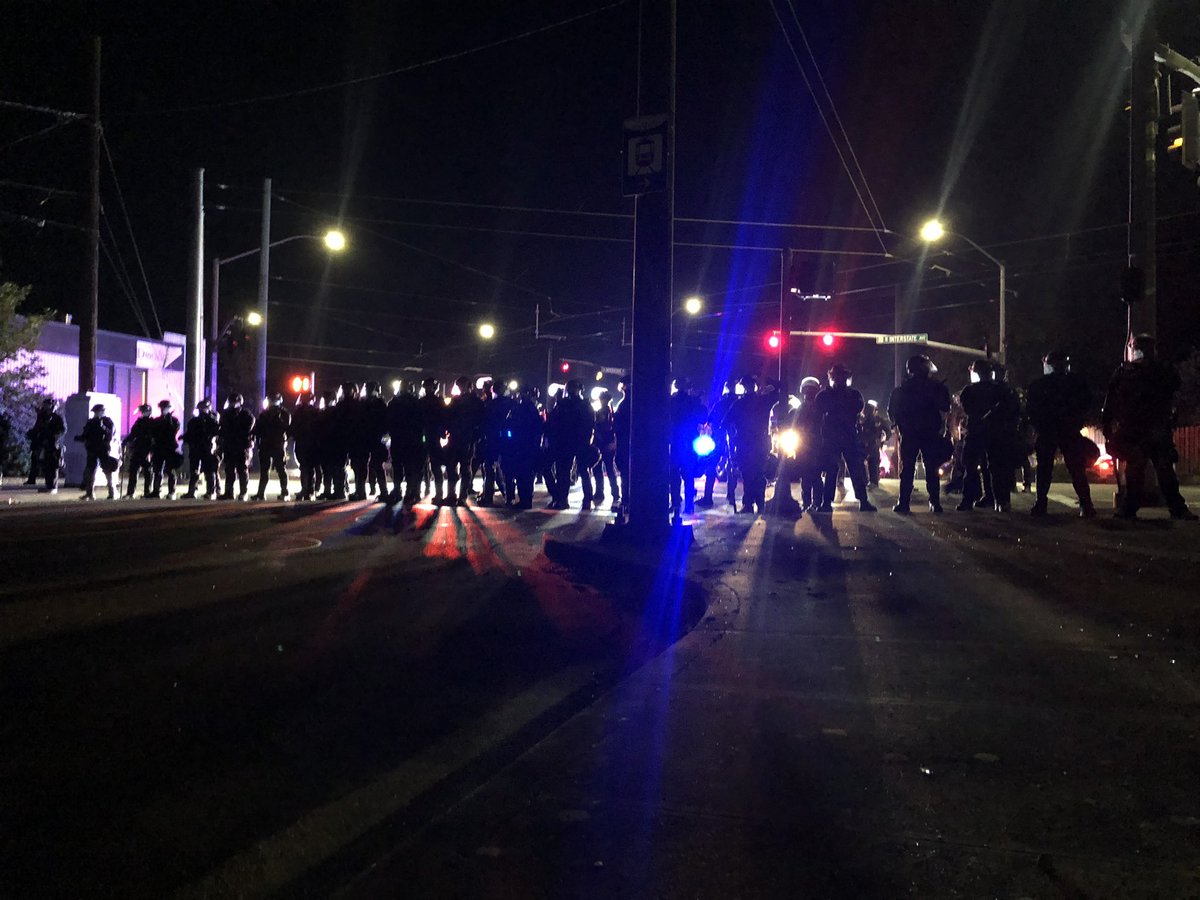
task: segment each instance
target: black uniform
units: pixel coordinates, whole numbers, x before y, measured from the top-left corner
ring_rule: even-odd
[[[494,502],[495,493],[498,488],[506,494],[506,500],[513,500],[508,494],[502,467],[508,415],[513,404],[512,398],[492,392],[486,395],[484,399],[480,436],[477,453],[482,462],[483,472],[483,484],[479,502],[481,506],[491,506]]]
[[[164,476],[166,476],[168,495],[173,497],[176,489],[176,471],[182,460],[179,450],[180,421],[165,408],[160,415],[153,419],[153,443],[151,453],[151,463],[154,474],[152,497],[159,497]]]
[[[57,415],[51,406],[43,405],[37,411],[34,425],[25,433],[29,442],[30,466],[26,485],[33,485],[37,483],[39,475],[48,478],[49,476],[45,469],[47,443],[49,438],[47,428],[50,416]]]
[[[321,457],[321,471],[324,481],[324,489],[321,495],[322,499],[344,500],[347,494],[346,473],[347,455],[346,440],[343,431],[344,420],[339,412],[339,407],[348,400],[329,397],[318,415],[318,441]]]
[[[1035,379],[1029,386],[1027,393],[1027,412],[1029,421],[1036,433],[1034,444],[1037,462],[1035,511],[1044,512],[1051,483],[1056,452],[1061,451],[1084,515],[1095,514],[1086,473],[1087,467],[1097,459],[1095,445],[1080,433],[1091,401],[1090,391],[1082,378],[1070,372],[1054,372]]]
[[[194,498],[200,474],[204,474],[206,486],[206,498],[211,499],[216,496],[217,488],[218,457],[216,451],[216,444],[220,429],[220,424],[216,415],[209,409],[203,409],[189,420],[184,430],[183,441],[188,446],[189,474],[188,490],[184,497]]]
[[[428,456],[424,442],[421,401],[414,394],[403,392],[394,396],[386,408],[387,431],[390,437],[390,451],[393,479],[393,501],[403,501],[405,506],[412,507],[419,500],[422,482],[428,463]],[[404,491],[401,497],[401,486],[404,482]]]
[[[720,425],[730,436],[733,463],[740,472],[744,483],[743,496],[743,512],[753,512],[756,506],[759,513],[765,513],[765,498],[770,452],[769,422],[771,409],[777,399],[774,392],[750,392],[736,398]],[[734,479],[730,475],[731,491]]]
[[[554,467],[553,503],[556,508],[567,509],[573,467],[579,476],[583,493],[581,509],[588,510],[591,506],[593,497],[591,469],[598,457],[592,443],[594,415],[589,403],[582,396],[564,393],[560,395],[553,409],[547,416],[547,429],[551,442],[551,455]]]
[[[670,450],[671,471],[669,476],[671,509],[674,515],[679,516],[681,503],[686,514],[694,513],[695,493],[695,479],[699,472],[699,461],[693,444],[699,434],[700,428],[707,418],[707,411],[700,399],[687,391],[681,390],[672,395],[669,408],[671,425]]]
[[[355,475],[356,487],[353,499],[365,499],[369,490],[374,491],[379,502],[386,502],[389,494],[384,464],[389,452],[383,440],[388,433],[387,420],[387,403],[378,393],[369,393],[360,399],[358,442],[351,455],[352,467]]]
[[[259,482],[255,499],[264,501],[271,470],[275,469],[280,485],[280,500],[286,500],[289,495],[286,465],[286,439],[291,426],[291,416],[282,406],[272,405],[259,415],[252,428],[251,435],[256,441],[259,471]]]
[[[86,499],[92,499],[94,495],[94,485],[96,469],[101,466],[105,474],[109,500],[114,498],[112,474],[116,467],[116,461],[111,455],[111,446],[115,431],[115,426],[111,418],[104,415],[91,417],[84,425],[80,434],[74,439],[83,443],[86,455],[86,459],[82,479]]]
[[[595,413],[593,429],[593,439],[599,458],[593,469],[595,484],[593,500],[598,505],[604,501],[604,480],[606,475],[612,496],[612,508],[619,508],[621,503],[621,490],[618,482],[616,464],[617,440],[615,416],[610,404]]]
[[[154,420],[148,413],[136,419],[123,442],[128,458],[128,470],[126,496],[133,497],[136,489],[139,476],[143,478],[143,497],[151,497],[151,486],[153,474],[151,463],[151,455],[154,445]]]
[[[238,484],[238,500],[245,499],[248,488],[248,469],[251,446],[251,435],[255,422],[253,414],[243,407],[231,407],[222,411],[219,426],[219,434],[224,467],[225,486],[222,499],[233,499],[234,481]]]
[[[815,412],[821,422],[821,439],[826,468],[822,510],[831,509],[835,498],[841,461],[844,459],[855,495],[863,509],[870,509],[871,505],[867,496],[863,449],[858,433],[858,418],[864,406],[864,399],[859,391],[847,385],[824,388],[814,399]]]
[[[320,487],[320,474],[321,459],[319,411],[312,403],[307,400],[297,403],[292,414],[291,423],[291,431],[294,441],[295,453],[299,467],[301,487],[298,499],[307,501],[312,499]]]
[[[989,380],[969,384],[960,391],[960,401],[966,417],[966,435],[963,448],[964,481],[960,511],[971,509],[980,498],[990,495],[996,508],[1001,511],[1009,510],[1014,482],[1014,472],[1019,460],[1018,422],[1020,414],[1020,401],[1014,390],[1007,383]],[[981,492],[981,469],[985,471],[983,487]]]
[[[442,442],[446,437],[447,411],[441,396],[428,392],[418,400],[421,414],[421,425],[425,448],[434,484],[434,503],[442,503],[444,498],[444,477],[442,467],[447,456],[446,449]]]
[[[1116,370],[1108,386],[1102,417],[1107,450],[1122,463],[1118,468],[1119,490],[1118,516],[1128,518],[1135,516],[1142,503],[1146,462],[1154,466],[1163,497],[1172,516],[1178,518],[1193,518],[1181,495],[1174,464],[1178,457],[1173,438],[1174,416],[1174,396],[1182,382],[1175,368],[1152,358],[1124,363]]]
[[[905,382],[894,389],[888,404],[888,413],[899,435],[899,499],[896,509],[900,512],[907,512],[913,490],[917,456],[921,456],[924,462],[926,485],[930,507],[936,511],[941,511],[939,467],[950,460],[953,453],[952,444],[944,435],[944,416],[950,411],[950,393],[945,384],[922,373],[908,376]]]
[[[445,458],[447,485],[447,502],[457,501],[463,506],[472,490],[476,446],[483,420],[484,407],[481,399],[469,389],[463,388],[462,393],[452,398],[447,410],[447,430],[449,437]]]
[[[544,428],[543,416],[533,395],[524,394],[509,410],[505,432],[506,440],[503,455],[505,475],[513,482],[517,508],[524,509],[532,508],[535,468],[539,457]]]

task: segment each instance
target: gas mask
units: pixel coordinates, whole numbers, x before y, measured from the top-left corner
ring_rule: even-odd
[[[1143,359],[1145,355],[1143,351],[1139,349],[1131,349],[1129,356],[1130,361],[1133,362],[1139,361]]]
[[[1044,375],[1049,375],[1053,374],[1055,370],[1054,367],[1048,364],[1043,364],[1043,371]]]
[[[978,383],[981,381],[981,377],[979,373],[972,370],[969,374],[971,384]]]

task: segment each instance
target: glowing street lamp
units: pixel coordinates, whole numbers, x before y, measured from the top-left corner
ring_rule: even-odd
[[[998,267],[999,273],[999,341],[998,358],[1003,362],[1006,345],[1006,267],[1004,263],[967,236],[950,231],[937,218],[925,221],[919,232],[921,239],[927,243],[933,243],[948,235],[955,236],[966,242]]]
[[[263,316],[256,310],[252,310],[244,316],[244,321],[249,325],[253,327],[257,327],[261,325],[263,321]]]
[[[698,296],[689,296],[684,303],[684,311],[689,315],[694,316],[699,314],[703,308],[703,300]]]
[[[331,229],[326,232],[323,238],[323,241],[327,249],[333,252],[341,252],[347,247],[347,240],[345,234],[341,231],[337,229]]]
[[[479,326],[478,331],[479,336],[484,340],[490,340],[494,338],[496,331],[494,326],[489,323],[484,323]]]

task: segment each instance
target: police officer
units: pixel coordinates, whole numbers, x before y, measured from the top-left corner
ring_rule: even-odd
[[[487,381],[483,389],[483,409],[479,443],[476,450],[482,462],[483,476],[482,491],[479,498],[479,506],[493,506],[497,489],[505,491],[505,478],[501,468],[508,414],[513,402],[511,398],[500,393],[493,381]]]
[[[393,480],[392,502],[401,502],[406,509],[411,509],[420,499],[421,485],[428,462],[428,455],[425,448],[422,424],[422,411],[419,399],[409,391],[401,391],[392,398],[386,409],[386,425],[390,440],[390,450]],[[401,482],[405,489],[401,495]]]
[[[188,489],[184,496],[187,500],[195,498],[200,474],[204,474],[206,485],[205,499],[215,499],[217,492],[217,481],[218,459],[216,452],[216,444],[220,428],[219,421],[211,409],[211,402],[206,398],[202,398],[197,404],[195,414],[188,422],[184,429],[183,442],[188,446],[189,474]]]
[[[366,384],[360,400],[360,418],[359,445],[352,454],[352,464],[355,464],[356,491],[352,499],[365,499],[368,492],[376,497],[377,502],[387,502],[389,493],[384,465],[388,454],[388,449],[384,441],[387,434],[387,403],[382,396],[382,384],[372,381]],[[365,489],[363,477],[365,473]]]
[[[733,404],[738,398],[738,387],[731,380],[725,380],[722,392],[710,411],[709,420],[713,430],[713,436],[716,447],[713,456],[718,473],[723,474],[726,481],[726,501],[728,505],[736,507],[736,488],[738,480],[738,473],[733,460],[731,436],[723,424]],[[706,481],[705,493],[700,505],[708,507],[712,505],[715,477],[712,482]]]
[[[43,493],[57,494],[59,473],[63,458],[63,448],[62,441],[66,428],[64,419],[58,411],[58,401],[52,398],[46,398],[43,402],[34,428],[38,431],[41,470],[44,478],[44,486],[38,490]]]
[[[933,379],[934,367],[927,355],[913,355],[906,363],[907,380],[893,390],[888,407],[888,413],[899,436],[899,497],[893,511],[903,515],[909,514],[917,457],[923,458],[930,511],[941,514],[939,467],[950,459],[953,453],[949,440],[944,436],[946,416],[951,408],[950,393],[944,382]]]
[[[320,477],[321,451],[319,436],[319,412],[314,403],[314,395],[309,392],[300,392],[297,396],[296,402],[291,418],[291,430],[300,476],[300,492],[297,499],[303,501],[312,500],[320,488]]]
[[[670,499],[672,515],[676,521],[680,521],[681,505],[683,514],[693,514],[695,507],[695,481],[699,467],[699,459],[694,448],[694,443],[707,416],[707,410],[696,394],[692,380],[687,377],[680,377],[676,382],[676,392],[672,395],[669,406],[671,427],[670,450]]]
[[[258,491],[254,496],[255,501],[264,501],[271,470],[275,469],[280,485],[279,500],[286,501],[289,496],[286,462],[286,439],[291,427],[291,417],[283,405],[283,397],[279,392],[269,396],[269,405],[258,417],[251,430],[251,437],[255,439],[257,450],[259,473]]]
[[[807,375],[801,382],[799,391],[800,405],[792,417],[792,424],[798,435],[796,466],[801,488],[801,508],[811,513],[820,507],[824,498],[823,472],[828,468],[821,433],[821,414],[815,401],[822,389],[820,379]]]
[[[1127,350],[1127,360],[1116,370],[1108,386],[1102,416],[1102,422],[1108,451],[1118,460],[1118,505],[1116,514],[1119,518],[1134,519],[1142,503],[1146,463],[1154,465],[1162,494],[1172,518],[1193,521],[1198,517],[1190,511],[1181,495],[1174,464],[1178,457],[1173,438],[1175,413],[1174,396],[1182,382],[1175,368],[1155,358],[1155,339],[1146,333],[1132,337]]]
[[[765,514],[765,497],[770,451],[770,436],[769,427],[770,411],[777,398],[773,389],[759,392],[756,378],[747,374],[738,381],[742,392],[731,405],[720,426],[729,434],[732,450],[732,463],[739,470],[744,483],[742,514]]]
[[[873,487],[878,486],[880,478],[880,462],[882,447],[891,428],[886,416],[881,411],[876,400],[868,400],[862,414],[860,426],[860,434],[865,460],[865,472],[868,484]]]
[[[244,400],[240,393],[231,393],[227,400],[219,421],[219,435],[224,467],[225,487],[220,499],[227,500],[234,499],[234,484],[235,478],[238,486],[237,500],[245,500],[248,489],[248,468],[251,449],[251,435],[255,422],[253,414],[243,406]]]
[[[593,443],[596,448],[599,458],[593,469],[595,486],[593,501],[597,508],[605,501],[604,480],[607,475],[610,492],[612,497],[611,509],[619,509],[621,502],[621,491],[617,476],[616,463],[617,439],[611,391],[603,390],[598,397],[600,408],[595,411],[593,430]]]
[[[1020,414],[1019,398],[1009,385],[997,377],[995,366],[989,360],[977,360],[970,365],[970,383],[960,391],[960,400],[966,419],[966,433],[963,449],[964,477],[962,499],[956,510],[969,511],[990,496],[997,511],[1008,512],[1011,507],[1011,494],[1015,483],[1014,472],[1018,461],[1015,450],[1018,445],[1017,427]],[[983,482],[981,494],[981,468]]]
[[[843,458],[861,511],[874,512],[877,508],[868,500],[862,445],[857,432],[858,418],[864,407],[862,394],[852,387],[852,371],[844,365],[834,364],[827,372],[827,386],[815,398],[816,411],[820,417],[823,452],[826,456],[824,495],[819,511],[824,513],[831,512],[839,480],[839,471]]]
[[[347,490],[345,469],[346,465],[346,453],[344,437],[341,433],[338,408],[342,401],[339,391],[325,391],[323,395],[318,418],[318,433],[321,452],[321,472],[324,482],[324,488],[320,496],[324,500],[342,500],[346,498]]]
[[[1081,517],[1090,518],[1096,515],[1086,475],[1087,468],[1097,458],[1095,445],[1080,433],[1091,401],[1090,391],[1084,380],[1070,371],[1070,358],[1064,351],[1052,351],[1043,357],[1043,375],[1030,383],[1027,392],[1027,413],[1030,424],[1035,431],[1034,448],[1036,455],[1036,499],[1030,514],[1043,517],[1048,512],[1048,494],[1051,484],[1056,452],[1061,451],[1079,501]]]
[[[573,466],[580,478],[583,495],[581,510],[586,511],[591,508],[593,497],[591,470],[597,457],[592,441],[594,422],[593,410],[583,395],[583,385],[579,379],[570,379],[547,417],[547,430],[554,470],[551,488],[552,499],[548,508],[561,510],[567,509]]]
[[[126,493],[126,498],[133,498],[140,475],[143,479],[143,498],[151,497],[151,484],[153,473],[151,462],[151,454],[154,444],[154,423],[151,416],[152,408],[148,403],[143,403],[138,408],[139,417],[135,420],[122,444],[128,455],[128,471]]]
[[[444,457],[447,482],[445,504],[465,506],[472,491],[475,450],[483,420],[484,407],[482,400],[475,394],[469,377],[461,376],[455,380],[455,391],[447,408],[446,421],[448,440]]]
[[[505,449],[503,455],[505,475],[512,480],[515,501],[509,501],[518,509],[531,509],[533,505],[534,477],[544,430],[544,422],[537,396],[536,388],[526,387],[510,409],[507,420]]]
[[[47,424],[49,417],[55,413],[56,403],[53,398],[46,397],[38,406],[34,424],[25,434],[29,442],[30,466],[26,485],[36,485],[39,475],[45,477],[44,466],[46,455]]]
[[[769,504],[771,512],[778,516],[794,519],[802,518],[803,508],[793,497],[793,484],[799,477],[802,451],[797,424],[801,402],[792,403],[796,398],[785,396],[781,395],[770,411],[770,429],[775,450],[775,485],[773,497]],[[790,437],[795,439],[794,444],[789,443]]]
[[[105,415],[105,406],[97,403],[91,408],[92,416],[84,425],[81,434],[76,436],[75,440],[84,443],[86,458],[82,481],[85,492],[80,499],[87,501],[94,500],[94,483],[96,470],[99,466],[104,473],[107,487],[108,499],[113,500],[115,496],[112,474],[117,468],[116,460],[111,456],[111,446],[115,431],[113,420]]]
[[[154,474],[152,497],[161,497],[162,480],[165,474],[167,481],[167,499],[175,499],[176,483],[176,471],[182,459],[179,449],[180,421],[174,416],[171,401],[163,400],[158,403],[160,414],[153,421],[153,443],[151,453],[151,463]]]
[[[433,504],[438,505],[444,504],[444,482],[443,465],[447,455],[445,449],[447,422],[446,407],[440,394],[440,386],[437,380],[433,377],[422,380],[422,393],[419,399],[422,432],[434,488]]]

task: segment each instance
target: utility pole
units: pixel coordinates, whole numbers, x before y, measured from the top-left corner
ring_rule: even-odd
[[[894,287],[894,321],[893,330],[895,334],[903,334],[905,329],[905,319],[902,309],[904,298],[902,285],[898,283]],[[901,344],[895,344],[893,348],[894,381],[892,386],[897,386],[903,383],[905,372],[905,368],[901,358]]]
[[[1130,267],[1140,269],[1143,277],[1142,299],[1129,307],[1129,326],[1131,333],[1156,334],[1156,149],[1158,134],[1158,72],[1155,58],[1156,32],[1151,11],[1131,47],[1130,117],[1128,261]]]
[[[101,132],[100,109],[101,61],[101,39],[97,35],[94,39],[93,95],[91,130],[91,185],[88,226],[88,262],[86,274],[86,303],[79,333],[79,358],[78,393],[82,395],[94,391],[97,354],[99,267],[100,168]]]
[[[204,378],[204,355],[202,350],[204,317],[203,308],[204,208],[204,168],[197,168],[194,175],[193,212],[193,238],[190,256],[188,310],[186,333],[184,404],[183,416],[185,421],[200,399]]]
[[[267,338],[270,321],[268,309],[269,297],[269,264],[270,246],[271,190],[272,182],[270,178],[265,178],[263,187],[258,294],[258,310],[262,319],[261,328],[257,343],[257,378],[258,402],[262,402],[267,396]]]
[[[646,156],[660,181],[637,191],[635,205],[631,394],[630,458],[628,468],[630,480],[628,529],[639,539],[653,539],[668,532],[668,468],[669,422],[665,412],[669,395],[672,308],[675,27],[676,0],[645,0],[641,2],[638,117],[665,116],[665,126],[651,140],[629,141],[626,146],[658,147]]]

